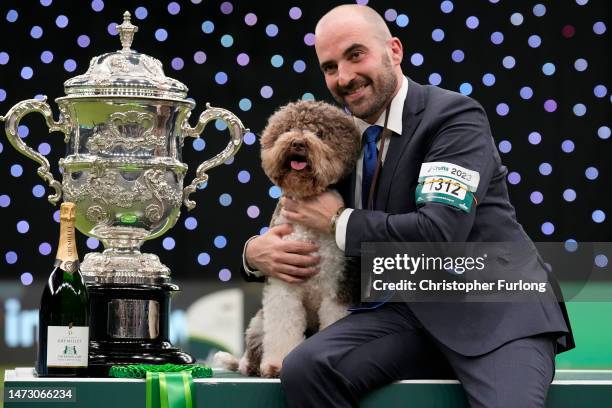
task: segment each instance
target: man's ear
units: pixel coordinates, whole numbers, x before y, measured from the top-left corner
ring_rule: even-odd
[[[393,65],[400,65],[403,59],[403,46],[400,40],[396,37],[393,37],[387,41],[390,53],[390,57]]]

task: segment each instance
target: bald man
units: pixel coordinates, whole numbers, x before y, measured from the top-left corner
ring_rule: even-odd
[[[392,36],[380,15],[367,6],[345,5],[333,9],[321,18],[315,29],[315,48],[327,87],[336,100],[353,114],[357,125],[367,136],[388,128],[389,140],[382,148],[380,171],[377,177],[371,175],[371,159],[378,157],[381,141],[368,136],[354,173],[339,188],[347,208],[332,194],[326,193],[307,201],[283,199],[283,216],[289,220],[326,232],[334,231],[337,245],[348,256],[361,256],[361,242],[522,242],[534,250],[521,254],[521,272],[528,275],[547,274],[535,248],[517,220],[507,192],[506,173],[493,142],[485,112],[479,104],[468,97],[432,86],[423,86],[405,77],[401,67],[403,48],[399,39]],[[289,407],[354,407],[366,392],[396,380],[423,378],[459,378],[472,407],[542,407],[554,372],[554,354],[574,347],[565,306],[550,292],[533,302],[443,303],[363,303],[348,316],[308,339],[289,354],[282,363],[281,378]],[[246,242],[244,255],[245,277],[251,281],[262,274],[298,284],[317,272],[318,257],[311,255],[317,248],[309,243],[284,242],[281,237],[292,230],[284,224]],[[461,187],[470,193],[463,201],[442,202],[419,192],[418,176],[423,170],[435,171],[434,163],[461,170],[472,178]]]

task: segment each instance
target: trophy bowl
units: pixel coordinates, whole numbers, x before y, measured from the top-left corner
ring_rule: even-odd
[[[130,49],[137,27],[130,23],[130,15],[126,10],[123,23],[117,26],[122,46],[121,50],[93,57],[86,73],[67,80],[64,84],[66,96],[55,99],[60,112],[59,121],[54,120],[51,108],[45,98],[25,100],[14,105],[4,117],[7,139],[16,150],[39,163],[38,173],[55,191],[48,200],[55,205],[64,195],[64,200],[75,203],[77,208],[76,227],[82,233],[100,240],[106,249],[102,252],[86,254],[80,267],[87,283],[91,301],[90,365],[100,365],[105,369],[113,364],[165,362],[192,362],[192,357],[172,347],[167,339],[170,295],[179,288],[170,282],[170,269],[161,263],[157,255],[139,252],[143,242],[160,236],[174,226],[179,217],[182,203],[191,210],[196,204],[188,198],[198,185],[208,180],[207,171],[223,163],[237,153],[246,130],[240,120],[231,111],[206,105],[195,127],[190,126],[188,120],[195,103],[186,98],[188,88],[179,81],[165,76],[161,61]],[[33,112],[42,114],[50,132],[61,131],[67,146],[67,154],[59,163],[62,174],[62,184],[53,178],[47,158],[25,144],[16,131],[23,116]],[[188,166],[183,162],[181,154],[185,138],[198,138],[208,123],[217,120],[225,121],[231,138],[223,150],[198,166],[194,180],[187,187],[182,186]]]

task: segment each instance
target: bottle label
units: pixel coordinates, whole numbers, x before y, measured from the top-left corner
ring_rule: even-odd
[[[47,367],[88,367],[89,328],[85,326],[48,326],[48,332],[47,355]]]

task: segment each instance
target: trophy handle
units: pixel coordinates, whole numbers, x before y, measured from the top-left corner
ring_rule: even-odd
[[[55,194],[49,195],[47,200],[54,205],[60,200],[62,193],[62,188],[61,183],[55,180],[50,170],[50,165],[47,159],[41,154],[28,146],[18,135],[18,127],[21,120],[25,115],[33,112],[37,112],[43,115],[50,132],[57,131],[64,133],[65,137],[64,141],[68,143],[69,137],[69,127],[64,121],[64,117],[61,115],[59,121],[54,121],[51,109],[49,105],[46,101],[46,96],[43,96],[42,100],[30,99],[22,101],[13,106],[4,117],[0,116],[0,120],[4,120],[6,136],[11,144],[18,152],[40,164],[40,166],[37,170],[38,175],[43,179],[55,190]]]
[[[190,127],[187,121],[188,115],[181,127],[183,137],[191,137],[198,138],[209,121],[220,119],[224,121],[228,127],[230,135],[230,141],[224,150],[213,157],[201,163],[196,170],[196,176],[193,180],[190,185],[184,188],[183,199],[185,206],[190,210],[195,207],[195,202],[189,199],[190,194],[194,192],[199,184],[207,181],[208,177],[206,171],[220,165],[236,154],[242,143],[243,137],[248,130],[243,125],[239,118],[229,111],[225,109],[216,107],[212,107],[207,102],[206,109],[201,114],[195,127]]]

